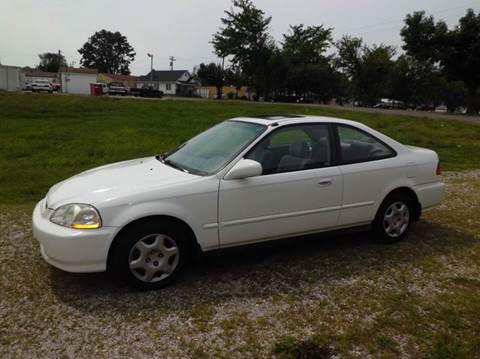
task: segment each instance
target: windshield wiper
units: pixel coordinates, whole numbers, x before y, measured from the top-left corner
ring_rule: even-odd
[[[162,157],[161,162],[173,168],[175,168],[182,171],[186,173],[189,173],[189,171],[183,168],[174,162],[168,159],[163,158]]]

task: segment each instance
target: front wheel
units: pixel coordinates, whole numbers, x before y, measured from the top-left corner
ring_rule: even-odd
[[[413,206],[412,201],[409,197],[399,194],[393,194],[386,198],[380,207],[373,225],[374,231],[378,238],[384,242],[391,243],[403,240],[409,231],[413,218]]]
[[[187,265],[189,248],[187,244],[187,239],[182,229],[170,223],[156,224],[151,223],[133,227],[122,233],[118,239],[118,244],[112,254],[111,270],[120,278],[136,288],[144,290],[150,290],[163,288],[178,278]]]

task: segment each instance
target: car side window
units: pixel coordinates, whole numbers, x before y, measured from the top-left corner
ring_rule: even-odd
[[[311,169],[330,166],[331,162],[330,143],[328,124],[305,124],[307,125],[290,126],[276,130],[270,134],[252,149],[245,157],[257,161],[262,165],[263,175]]]
[[[374,137],[362,131],[349,126],[338,125],[337,128],[340,145],[342,163],[348,163],[363,162],[386,158],[394,156],[395,154],[393,150]]]

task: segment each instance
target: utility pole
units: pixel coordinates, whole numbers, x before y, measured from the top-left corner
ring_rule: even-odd
[[[170,70],[173,71],[173,67],[174,63],[176,60],[177,59],[173,56],[171,56],[169,57],[170,63]]]
[[[223,97],[223,91],[225,79],[224,65],[225,61],[225,55],[222,55],[222,62],[221,77],[222,75],[221,87],[220,91],[217,97],[219,98],[217,99],[222,99]]]
[[[152,87],[153,85],[153,56],[154,58],[153,54],[147,53],[147,56],[150,57],[151,61],[151,66],[150,79],[152,83]]]

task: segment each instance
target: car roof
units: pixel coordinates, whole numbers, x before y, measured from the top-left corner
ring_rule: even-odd
[[[244,122],[248,122],[260,124],[267,126],[272,126],[292,124],[310,123],[314,122],[325,123],[337,123],[353,125],[359,127],[360,123],[354,121],[333,117],[321,116],[299,115],[293,114],[285,115],[267,115],[251,116],[232,118],[231,120]]]
[[[234,118],[230,120],[244,122],[255,123],[270,127],[271,129],[293,124],[312,123],[334,123],[352,126],[361,130],[365,131],[386,143],[398,152],[405,150],[405,146],[393,139],[359,122],[334,117],[322,116],[296,115],[265,115],[263,116],[241,117]]]

